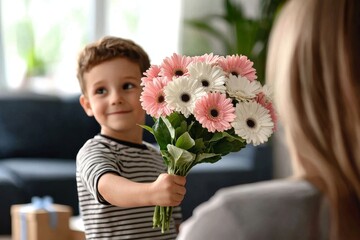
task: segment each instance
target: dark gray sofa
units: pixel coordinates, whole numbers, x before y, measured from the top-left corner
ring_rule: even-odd
[[[99,126],[93,119],[88,117],[81,108],[77,96],[65,98],[27,93],[12,93],[0,93],[0,217],[0,234],[8,234],[11,228],[10,213],[10,206],[14,204],[27,203],[31,201],[31,197],[48,195],[52,196],[55,202],[72,206],[74,214],[78,214],[78,205],[75,175],[75,158],[78,150],[86,140],[99,132]]]
[[[14,204],[29,203],[32,196],[41,196],[50,195],[56,203],[70,205],[73,209],[73,214],[78,215],[78,204],[75,174],[75,159],[78,151],[85,141],[98,133],[100,129],[94,119],[87,116],[82,109],[78,101],[78,96],[62,97],[29,93],[7,93],[0,93],[0,234],[9,234],[11,229],[10,206]],[[182,205],[183,213],[185,219],[189,217],[196,206],[210,197],[220,188],[237,184],[260,181],[270,179],[272,175],[272,165],[271,148],[268,144],[257,148],[250,146],[238,153],[232,154],[215,164],[205,164],[196,166],[187,177],[187,193]],[[145,130],[144,137],[146,141],[154,142],[153,137]],[[147,124],[151,124],[151,118],[147,118]]]

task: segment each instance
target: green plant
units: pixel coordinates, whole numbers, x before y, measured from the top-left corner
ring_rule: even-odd
[[[20,56],[24,61],[26,65],[25,79],[35,76],[45,76],[48,72],[51,65],[59,54],[60,48],[59,50],[61,35],[61,30],[59,25],[54,25],[47,31],[45,35],[40,37],[36,35],[37,33],[36,29],[33,23],[34,19],[29,15],[29,8],[30,0],[24,0],[25,7],[26,13],[20,21],[15,25],[16,31],[16,39],[17,49]]]
[[[247,17],[241,4],[235,4],[234,1],[228,0],[224,0],[224,14],[210,14],[200,19],[191,19],[185,20],[185,23],[191,27],[207,34],[215,38],[219,42],[221,43],[225,52],[218,54],[242,54],[247,56],[254,62],[254,66],[257,70],[258,79],[262,82],[264,81],[266,56],[268,39],[273,22],[278,12],[286,0],[261,0],[260,5],[261,9],[259,17],[255,19]],[[230,34],[225,34],[222,29],[215,24],[218,21],[225,23],[228,27]],[[211,44],[207,43],[202,45],[210,46]],[[198,52],[194,54],[202,54]]]
[[[26,64],[26,69],[25,78],[30,78],[28,77],[34,76],[45,75],[46,71],[46,64],[44,60],[39,56],[36,50],[35,43],[35,39],[33,27],[32,23],[29,18],[25,18],[18,23],[17,30],[17,46],[19,54],[24,60]]]

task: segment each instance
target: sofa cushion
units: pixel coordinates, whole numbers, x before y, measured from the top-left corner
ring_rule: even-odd
[[[74,214],[78,214],[78,203],[76,183],[76,165],[75,161],[70,161],[62,159],[48,159],[15,158],[11,159],[5,159],[0,162],[0,169],[4,169],[17,178],[16,183],[23,189],[25,202],[30,202],[32,196],[43,196],[48,195],[52,197],[56,203],[68,205],[73,208]]]
[[[0,235],[5,234],[9,234],[11,231],[11,222],[10,209],[11,205],[23,203],[25,201],[23,192],[19,186],[15,176],[10,172],[0,167],[0,191],[1,195],[0,200]]]
[[[85,141],[98,133],[100,128],[94,119],[87,116],[82,109],[79,103],[78,96],[66,97],[59,97],[47,95],[27,94],[0,95],[0,158],[19,157],[62,158],[70,159],[74,160],[79,149]]]

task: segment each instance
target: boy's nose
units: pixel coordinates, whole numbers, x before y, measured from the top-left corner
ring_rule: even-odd
[[[119,93],[114,93],[111,99],[111,103],[112,105],[121,104],[124,102],[122,95]]]

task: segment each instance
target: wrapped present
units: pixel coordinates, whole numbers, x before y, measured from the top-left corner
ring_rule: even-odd
[[[75,230],[72,229],[71,232],[72,237],[70,238],[73,240],[84,240],[86,239],[85,234],[83,231]]]
[[[12,240],[68,240],[72,238],[69,226],[69,221],[72,211],[71,207],[65,205],[53,204],[52,199],[48,197],[41,198],[37,197],[33,197],[30,204],[15,205],[11,206],[12,224]]]
[[[72,235],[72,240],[84,240],[86,239],[84,231],[84,226],[82,218],[79,216],[72,216],[70,219],[70,227]]]

